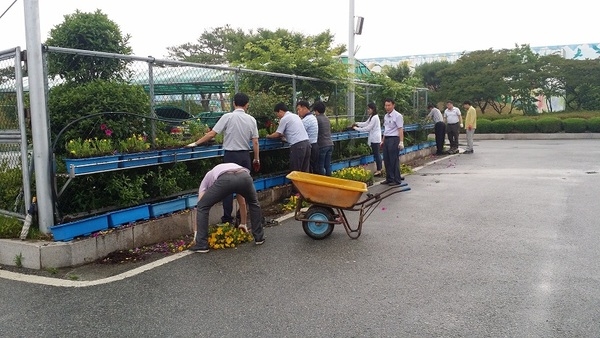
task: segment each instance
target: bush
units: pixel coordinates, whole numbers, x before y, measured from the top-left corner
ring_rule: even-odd
[[[487,119],[478,119],[477,121],[477,125],[476,132],[479,133],[490,133],[492,132],[491,121]]]
[[[516,132],[527,133],[532,133],[536,132],[536,121],[531,119],[527,119],[525,118],[523,119],[519,119],[514,121],[514,129]]]
[[[560,132],[562,127],[562,123],[561,119],[553,117],[546,117],[544,118],[540,118],[537,122],[537,129],[542,133],[555,133]]]
[[[514,121],[507,119],[499,119],[491,122],[491,128],[493,133],[498,133],[502,134],[511,133],[514,129]]]
[[[0,238],[15,238],[19,237],[23,225],[22,222],[14,218],[10,218],[2,215],[0,215]]]
[[[587,123],[585,119],[581,118],[567,118],[562,121],[564,131],[568,133],[582,133],[586,131],[587,129]]]
[[[600,117],[594,117],[587,120],[587,129],[591,132],[597,133],[600,132]]]

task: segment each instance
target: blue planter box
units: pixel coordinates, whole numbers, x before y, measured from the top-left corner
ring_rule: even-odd
[[[284,146],[284,142],[280,140],[274,139],[261,138],[258,140],[259,144],[259,149],[262,150],[269,150],[283,148]],[[252,144],[250,141],[250,143],[252,149]]]
[[[266,180],[263,178],[259,178],[254,180],[254,186],[257,192],[258,191],[265,190],[266,188]]]
[[[349,165],[350,167],[359,166],[361,163],[361,159],[359,158],[357,159],[352,159],[349,161]]]
[[[129,224],[136,221],[143,220],[148,220],[150,217],[150,210],[148,204],[141,205],[112,212],[108,213],[108,227],[113,228],[123,225]]]
[[[168,149],[159,151],[159,163],[168,163],[191,159],[192,157],[193,148],[179,148],[175,149]]]
[[[408,153],[413,152],[418,150],[418,146],[416,145],[412,145],[414,146],[409,146],[404,148],[405,153]]]
[[[360,164],[362,165],[366,165],[366,164],[374,162],[374,158],[373,155],[365,155],[367,156],[362,156],[360,159]]]
[[[331,163],[331,168],[332,172],[335,171],[337,171],[347,167],[348,166],[348,162],[346,161],[341,161],[343,162],[339,162]]]
[[[187,210],[188,209],[194,208],[197,206],[198,200],[198,195],[196,194],[192,195],[188,195],[183,197],[185,200]]]
[[[186,199],[182,198],[177,198],[177,199],[156,203],[150,205],[150,213],[151,217],[156,217],[167,214],[186,209]]]
[[[99,172],[107,170],[118,169],[119,163],[120,155],[109,155],[111,156],[95,157],[91,158],[71,159],[65,159],[67,171],[71,176],[76,175],[88,173]]]
[[[108,215],[103,215],[99,216],[96,216],[72,222],[62,224],[50,227],[53,237],[55,241],[68,241],[80,236],[88,236],[95,232],[109,229],[108,228]]]
[[[125,154],[121,154],[121,161],[120,166],[121,168],[142,166],[146,165],[157,164],[159,163],[159,151],[148,151],[150,152],[145,152]]]
[[[284,185],[286,180],[285,181],[285,176],[274,176],[276,177],[271,177],[265,178],[265,189],[267,189],[278,186]]]
[[[405,132],[408,131],[415,131],[419,130],[420,127],[419,124],[411,124],[407,125],[404,125],[404,128],[403,128]]]
[[[192,152],[191,155],[192,158],[208,158],[222,156],[223,154],[223,150],[221,145],[209,145],[211,146],[206,146],[194,147]]]

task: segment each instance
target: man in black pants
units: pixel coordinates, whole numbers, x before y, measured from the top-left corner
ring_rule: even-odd
[[[260,168],[259,154],[258,133],[257,123],[254,117],[246,113],[249,105],[249,97],[243,93],[237,93],[234,97],[234,111],[223,115],[217,122],[211,131],[195,142],[187,145],[191,147],[199,145],[210,140],[219,133],[223,133],[223,148],[224,150],[223,163],[235,163],[249,170],[253,167]],[[232,215],[233,209],[233,195],[228,195],[223,200],[223,215],[221,219],[223,223],[227,222],[232,223],[234,219]],[[254,158],[252,166],[250,160],[250,148],[249,141],[252,141]]]
[[[459,109],[453,105],[453,101],[447,101],[446,106],[447,107],[444,113],[444,117],[447,125],[446,129],[448,134],[448,138],[450,143],[450,147],[449,154],[455,154],[459,152],[458,148],[459,142],[459,134],[460,130],[459,127],[463,129],[463,121],[461,113]]]
[[[436,155],[442,155],[443,153],[446,129],[442,114],[439,109],[430,103],[427,107],[429,109],[429,113],[426,117],[426,120],[430,120],[434,122],[434,130],[436,142],[436,146],[437,150]]]
[[[401,184],[402,179],[400,170],[399,151],[400,150],[404,149],[403,136],[403,116],[395,110],[395,101],[392,99],[386,99],[384,103],[384,108],[386,112],[384,119],[384,123],[383,140],[382,144],[383,148],[383,156],[386,173],[386,180],[380,184],[397,185]]]

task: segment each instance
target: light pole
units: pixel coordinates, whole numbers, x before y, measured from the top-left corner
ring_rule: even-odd
[[[49,127],[49,119],[46,108],[46,99],[44,89],[44,77],[42,65],[42,48],[40,32],[39,9],[39,0],[24,0],[24,11],[26,35],[27,64],[30,98],[33,153],[36,187],[36,194],[38,206],[38,220],[40,231],[47,234],[50,227],[54,225],[53,212],[53,200],[51,180],[51,165]]]
[[[362,33],[362,29],[364,18],[362,17],[358,17],[358,21],[355,28],[354,3],[354,0],[349,0],[349,32],[348,55],[348,65],[349,77],[348,96],[347,100],[348,106],[348,118],[350,121],[354,121],[355,113],[355,86],[354,82],[355,78],[355,60],[354,55],[355,51],[354,40],[355,35],[359,35]]]

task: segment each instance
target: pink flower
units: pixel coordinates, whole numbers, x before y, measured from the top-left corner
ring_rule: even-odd
[[[108,129],[107,128],[106,124],[101,124],[100,129],[104,131],[104,130]]]
[[[106,136],[109,136],[109,138],[112,134],[112,130],[108,129],[107,127],[104,131]]]

